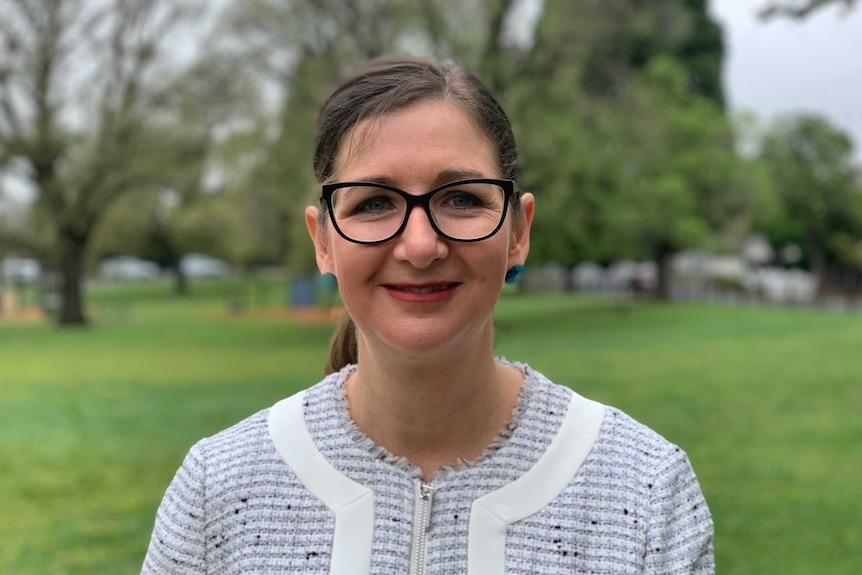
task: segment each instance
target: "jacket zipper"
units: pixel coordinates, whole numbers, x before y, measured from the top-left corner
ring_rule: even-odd
[[[413,543],[411,557],[411,575],[424,575],[426,571],[426,558],[428,533],[430,528],[431,508],[434,488],[433,483],[427,483],[421,480],[417,482],[415,517],[413,529]]]

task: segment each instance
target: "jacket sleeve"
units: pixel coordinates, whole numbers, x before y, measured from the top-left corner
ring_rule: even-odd
[[[199,444],[190,450],[183,463],[170,484],[158,509],[154,528],[142,569],[141,575],[204,575],[206,571],[205,548],[205,521],[204,512],[205,490],[205,467]]]
[[[648,527],[646,558],[646,572],[655,575],[711,575],[715,573],[713,544],[714,532],[712,517],[686,453],[674,446],[669,457],[653,478],[649,486],[650,498],[650,519]]]

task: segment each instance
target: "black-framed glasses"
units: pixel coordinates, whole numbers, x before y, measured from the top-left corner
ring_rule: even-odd
[[[514,193],[514,181],[502,179],[468,179],[447,183],[421,195],[413,195],[389,185],[371,182],[342,182],[323,185],[321,201],[329,213],[330,219],[336,230],[345,240],[361,244],[375,244],[385,242],[399,235],[404,229],[414,207],[422,205],[435,232],[448,239],[461,242],[481,241],[494,235],[501,227],[506,216],[509,202]]]

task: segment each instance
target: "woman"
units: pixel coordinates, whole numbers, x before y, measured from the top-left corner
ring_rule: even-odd
[[[509,120],[485,87],[461,67],[413,58],[387,58],[369,63],[333,93],[320,112],[314,168],[322,187],[321,205],[306,208],[306,220],[320,271],[335,275],[348,316],[334,340],[328,375],[322,382],[192,447],[160,506],[143,573],[524,574],[591,573],[713,573],[711,517],[684,452],[617,410],[597,404],[551,382],[530,367],[493,357],[493,310],[504,281],[514,281],[527,256],[535,198],[514,191],[516,152]]]

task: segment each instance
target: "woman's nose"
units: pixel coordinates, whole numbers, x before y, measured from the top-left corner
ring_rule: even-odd
[[[407,216],[407,221],[404,229],[397,239],[394,254],[397,259],[409,262],[417,268],[426,268],[435,261],[445,258],[448,253],[448,242],[436,232],[431,223],[429,216],[422,206],[414,206]]]

